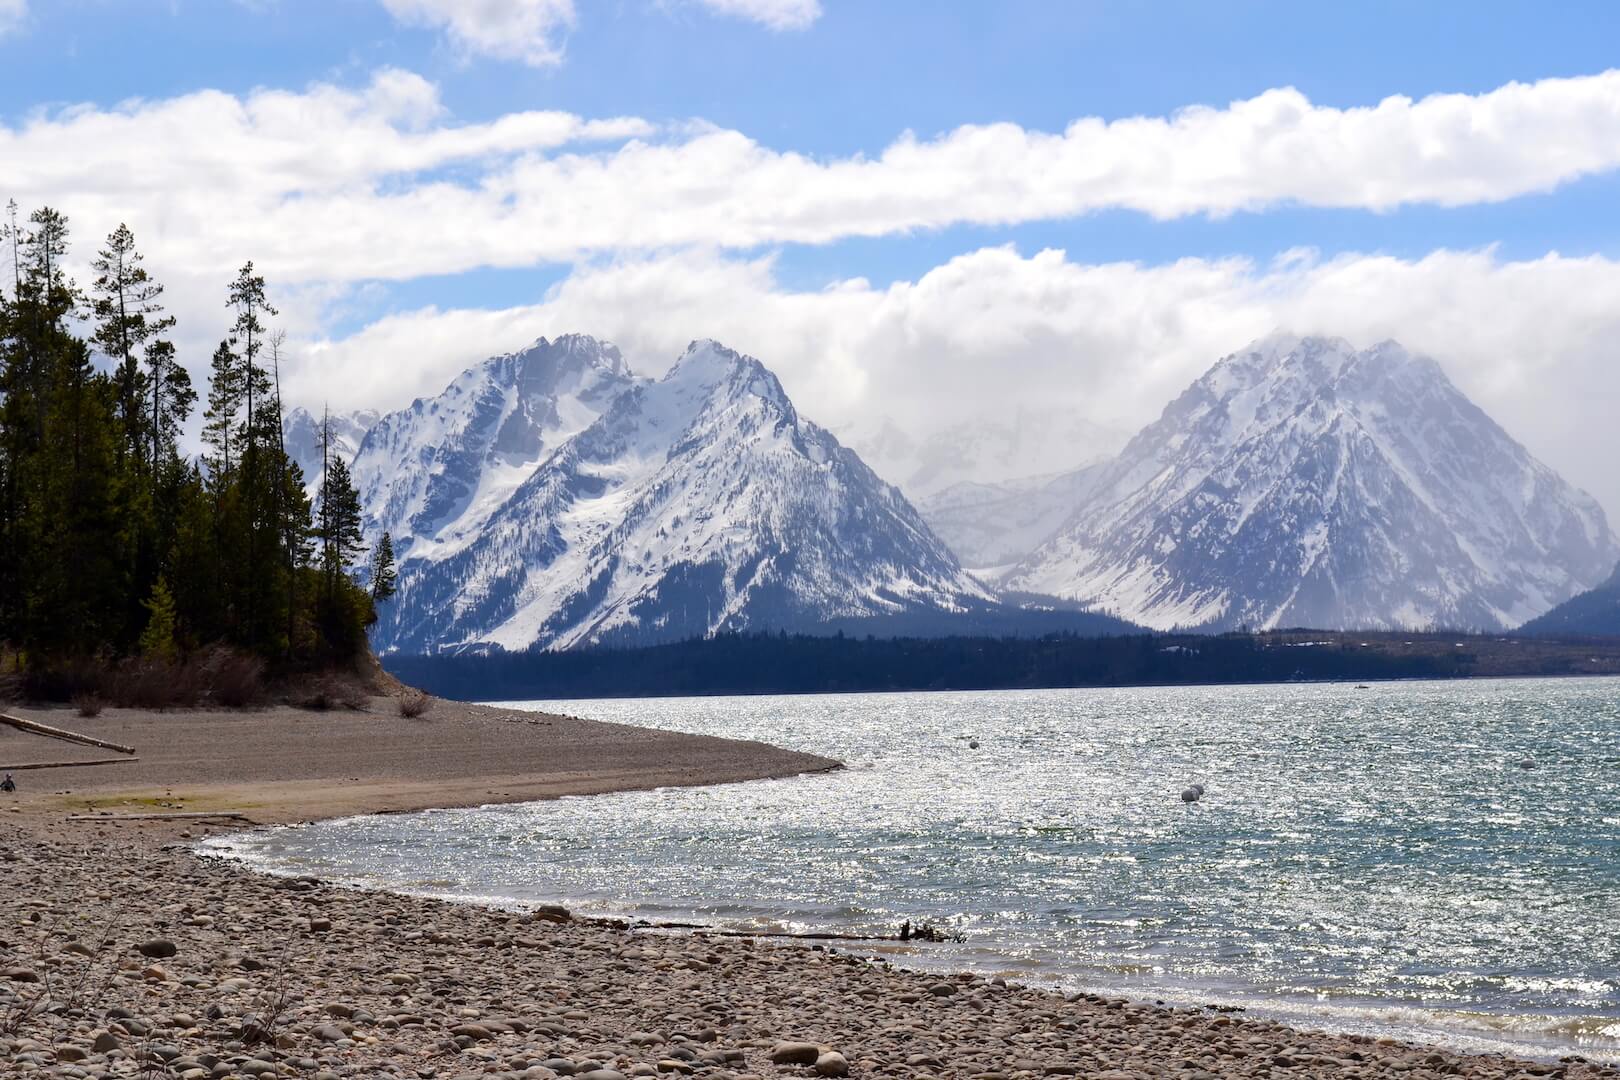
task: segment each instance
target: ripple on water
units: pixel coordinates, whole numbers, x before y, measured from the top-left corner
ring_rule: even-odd
[[[1385,1032],[1468,1048],[1567,1051],[1620,1061],[1620,688],[1617,679],[1385,684],[1353,694],[1338,685],[557,702],[557,711],[709,734],[756,738],[870,766],[825,775],[711,788],[662,790],[472,810],[350,819],[223,840],[214,845],[261,865],[446,896],[509,902],[556,900],[590,911],[757,927],[890,932],[904,919],[937,923],[963,932],[967,943],[908,952],[914,963],[1021,971],[1034,980],[1183,1000],[1225,999],[1316,1026]],[[1193,781],[1207,785],[1203,801],[1185,805],[1178,793]]]

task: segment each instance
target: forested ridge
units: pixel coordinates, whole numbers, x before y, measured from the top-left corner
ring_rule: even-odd
[[[162,284],[148,272],[131,230],[121,224],[104,240],[91,264],[95,280],[83,288],[63,268],[70,241],[68,219],[47,206],[21,220],[13,202],[0,231],[13,272],[0,285],[0,633],[7,678],[30,692],[54,697],[98,680],[160,687],[190,666],[296,672],[352,659],[362,651],[375,606],[392,590],[390,566],[357,580],[364,555],[359,501],[343,461],[330,458],[313,502],[284,444],[279,377],[283,348],[264,277],[248,261],[221,292],[220,340],[200,395],[172,341],[177,320],[165,312]],[[195,457],[183,448],[183,432],[199,407],[204,451]]]
[[[384,656],[384,662],[397,677],[440,695],[475,700],[1049,688],[1507,676],[1620,675],[1620,639],[1525,640],[1506,635],[1287,630],[1216,635],[1139,633],[1104,636],[1064,633],[1033,637],[863,637],[851,635],[737,634],[638,648]]]

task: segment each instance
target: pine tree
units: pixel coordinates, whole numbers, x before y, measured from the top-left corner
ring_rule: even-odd
[[[243,391],[248,434],[244,454],[252,453],[256,447],[255,434],[261,429],[257,422],[257,407],[269,391],[269,379],[256,362],[265,345],[266,330],[260,316],[279,314],[266,300],[264,277],[253,273],[253,263],[249,260],[241,269],[229,288],[227,305],[237,312],[232,335],[242,345]]]
[[[144,429],[146,420],[144,383],[153,376],[141,372],[137,353],[148,349],[148,343],[157,344],[158,336],[176,326],[175,317],[163,315],[163,286],[152,279],[142,265],[143,258],[127,225],[119,224],[91,266],[99,275],[94,283],[96,328],[92,339],[99,349],[114,361],[120,419],[124,427],[125,449],[143,469],[148,443]]]
[[[380,603],[388,600],[394,596],[397,590],[397,575],[393,547],[390,534],[385,531],[382,535],[372,557],[370,568],[370,594],[374,603]]]
[[[197,396],[186,368],[177,362],[174,345],[167,340],[154,340],[146,347],[146,360],[148,368],[148,411],[145,425],[150,438],[149,460],[156,474],[164,464],[171,462],[178,456],[180,434],[195,405]]]
[[[22,228],[13,203],[0,236],[0,265],[9,247],[13,273],[0,275],[0,571],[0,649],[13,651],[31,671],[139,653],[169,663],[185,645],[228,644],[292,666],[349,658],[364,645],[364,628],[375,618],[372,597],[350,577],[361,554],[360,504],[344,462],[324,469],[318,529],[298,469],[285,455],[279,388],[280,337],[267,332],[263,281],[246,265],[230,288],[236,331],[214,351],[201,466],[181,454],[180,438],[198,396],[166,333],[175,323],[160,306],[161,288],[142,270],[131,232],[120,225],[99,254],[91,337],[79,336],[83,297],[64,269],[68,248],[67,220],[49,207],[34,212]],[[377,567],[378,595],[392,590],[391,552]],[[111,376],[96,369],[92,348],[113,360]],[[272,372],[256,363],[268,346]]]
[[[139,652],[145,658],[172,664],[178,657],[178,647],[176,642],[177,614],[173,596],[163,575],[159,575],[153,587],[151,596],[142,603],[148,613],[148,620],[139,640]]]
[[[206,460],[211,475],[226,483],[233,477],[236,463],[232,453],[237,444],[238,425],[245,389],[240,360],[234,349],[235,341],[228,338],[220,343],[213,354],[203,436],[204,442],[213,452]]]
[[[258,569],[260,556],[269,550],[260,538],[275,518],[274,510],[266,504],[266,495],[279,489],[278,458],[266,462],[263,447],[279,445],[280,418],[278,410],[273,418],[264,414],[265,399],[270,393],[270,379],[256,361],[265,343],[266,328],[260,316],[277,314],[266,298],[264,277],[254,274],[251,260],[243,266],[229,288],[227,305],[236,311],[233,333],[242,348],[241,367],[245,417],[242,444],[242,470],[240,498],[246,526],[245,547],[249,566]],[[243,607],[244,630],[248,639],[256,644],[264,637],[265,602],[262,574],[248,578]],[[266,440],[271,431],[276,432],[275,440]]]
[[[340,457],[333,457],[328,461],[326,480],[320,492],[318,520],[322,570],[325,576],[329,595],[335,594],[340,582],[344,580],[364,549],[361,527],[362,517],[361,505],[346,465]]]

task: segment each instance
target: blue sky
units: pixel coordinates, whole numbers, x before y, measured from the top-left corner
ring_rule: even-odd
[[[1050,403],[1125,430],[1145,420],[1206,364],[1277,322],[1357,338],[1393,335],[1437,354],[1459,384],[1533,448],[1620,507],[1620,489],[1587,463],[1595,448],[1569,422],[1616,406],[1610,301],[1620,292],[1620,133],[1615,86],[1595,80],[1620,65],[1620,4],[931,2],[884,0],[512,0],[503,10],[532,9],[530,52],[503,51],[499,16],[458,25],[446,0],[0,0],[0,197],[64,205],[86,241],[130,217],[205,357],[214,279],[247,256],[267,267],[302,356],[293,381],[309,398],[392,407],[489,351],[571,328],[620,339],[636,364],[654,369],[678,341],[713,334],[759,353],[820,418],[858,426],[894,416],[907,428]],[[1041,145],[1077,120],[1166,122],[1141,161],[1130,132],[1054,165]],[[635,130],[507,140],[496,127],[540,111],[592,122],[635,117]],[[1242,161],[1220,162],[1222,137],[1180,131],[1174,118],[1193,105],[1232,115]],[[1272,152],[1272,120],[1234,107],[1291,86],[1304,97],[1277,106],[1298,140]],[[940,152],[917,168],[860,173],[907,133]],[[961,150],[963,125],[1016,124],[1008,152]],[[487,141],[470,155],[400,147],[438,131]],[[233,120],[266,93],[297,100],[273,123]],[[1395,94],[1420,104],[1365,129],[1355,117]],[[1079,170],[1045,185],[1005,174],[1047,166]],[[362,158],[415,154],[400,168],[341,162],[346,147]],[[1119,176],[1090,177],[1087,162],[1115,153]],[[1150,193],[1160,160],[1189,176]],[[910,198],[938,177],[957,183],[957,194]],[[126,162],[144,177],[121,199],[118,174]],[[1527,103],[1501,99],[1511,83],[1537,84]],[[1461,102],[1419,115],[1435,93]],[[285,150],[308,135],[307,159]]]

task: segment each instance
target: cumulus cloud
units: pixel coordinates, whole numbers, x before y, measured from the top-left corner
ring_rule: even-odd
[[[190,266],[251,256],[283,280],[364,280],[571,261],[601,253],[651,252],[692,245],[742,250],[880,236],[961,224],[1000,225],[1068,218],[1103,209],[1132,209],[1157,218],[1225,214],[1287,204],[1384,210],[1415,203],[1457,205],[1506,199],[1620,167],[1620,69],[1598,75],[1510,84],[1485,94],[1386,99],[1374,107],[1343,109],[1314,105],[1295,89],[1273,90],[1223,108],[1195,107],[1167,117],[1077,120],[1057,134],[1006,124],[964,126],[926,140],[905,134],[877,155],[822,158],[764,146],[741,132],[708,128],[660,130],[638,118],[588,120],[559,112],[524,112],[469,125],[446,115],[433,84],[405,71],[384,71],[361,90],[318,85],[301,92],[262,90],[240,97],[210,91],[107,109],[85,106],[33,117],[0,133],[8,186],[25,206],[50,201],[96,228],[127,218]]]
[[[564,52],[558,36],[574,25],[576,17],[573,0],[382,0],[383,6],[396,19],[406,24],[442,29],[456,48],[468,55],[483,55],[543,67],[560,63]]]
[[[457,123],[447,119],[436,85],[411,72],[384,68],[358,89],[319,84],[300,92],[264,89],[240,97],[208,90],[157,101],[131,101],[109,110],[86,106],[29,117],[13,128],[0,124],[0,159],[6,162],[6,190],[26,208],[50,203],[98,234],[126,220],[152,249],[187,270],[222,272],[251,256],[280,278],[302,282],[409,276],[500,261],[480,231],[493,225],[499,201],[479,180],[515,157],[577,143],[651,135],[653,126],[635,118],[586,119],[556,111],[513,112],[486,123]]]
[[[858,279],[816,292],[782,287],[769,259],[740,260],[691,253],[588,267],[569,276],[536,305],[496,311],[428,309],[390,316],[343,340],[314,340],[299,346],[288,391],[309,402],[396,407],[437,391],[464,366],[543,336],[582,330],[617,342],[637,370],[656,375],[695,337],[714,337],[765,360],[808,416],[828,426],[873,428],[886,416],[916,435],[978,418],[1010,419],[1018,408],[1065,409],[1113,428],[1144,425],[1216,359],[1279,327],[1345,336],[1361,346],[1392,337],[1439,360],[1457,384],[1535,453],[1599,497],[1620,518],[1620,477],[1608,466],[1620,453],[1612,418],[1620,409],[1620,379],[1611,344],[1620,338],[1620,262],[1596,257],[1503,261],[1490,251],[1441,251],[1416,261],[1364,254],[1322,259],[1302,251],[1263,265],[1242,259],[1186,259],[1161,265],[1076,263],[1055,249],[1027,255],[1001,246],[964,254],[918,278],[878,289]]]
[[[803,30],[819,19],[822,12],[819,0],[700,0],[703,6],[717,14],[741,18],[758,23],[775,31]]]

